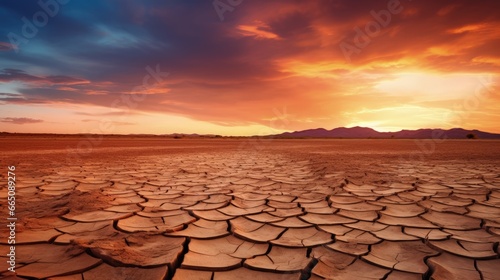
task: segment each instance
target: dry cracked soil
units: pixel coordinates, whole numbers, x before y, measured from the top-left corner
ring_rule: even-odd
[[[7,166],[16,166],[16,273],[7,271],[8,232],[3,225],[0,240],[0,279],[37,279],[70,280],[109,279],[240,280],[271,279],[500,279],[500,141],[472,140],[449,140],[438,142],[423,140],[193,139],[178,139],[135,137],[108,137],[91,141],[86,137],[36,136],[1,137],[0,174],[0,213],[7,217]]]

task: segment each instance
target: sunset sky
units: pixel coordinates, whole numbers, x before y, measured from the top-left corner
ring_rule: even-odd
[[[87,1],[65,0],[42,0],[44,8],[35,1],[8,0],[0,2],[0,131],[44,133],[192,133],[234,135],[268,134],[322,127],[329,129],[342,126],[366,126],[382,131],[395,131],[403,129],[460,127],[500,133],[500,1],[430,1],[421,0],[381,1],[323,0],[313,1],[267,0]]]

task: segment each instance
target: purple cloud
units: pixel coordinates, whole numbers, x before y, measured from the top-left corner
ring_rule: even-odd
[[[7,117],[5,118],[0,118],[0,122],[15,124],[21,125],[25,124],[40,123],[44,121],[40,119],[26,118]]]

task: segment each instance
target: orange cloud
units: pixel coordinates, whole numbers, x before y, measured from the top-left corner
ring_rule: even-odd
[[[0,118],[0,122],[13,124],[17,125],[30,124],[39,123],[43,122],[43,120],[30,118],[21,117],[23,118],[13,117],[8,117],[4,118]]]
[[[320,1],[252,1],[240,6],[228,15],[224,22],[213,20],[202,11],[181,5],[152,11],[144,8],[141,24],[126,31],[109,28],[116,36],[134,44],[114,45],[116,40],[103,40],[93,37],[74,42],[93,42],[92,48],[85,49],[84,55],[77,46],[65,55],[70,62],[57,62],[52,67],[39,65],[15,70],[28,60],[17,62],[0,73],[0,81],[4,86],[0,92],[0,103],[25,109],[37,106],[57,111],[61,105],[97,108],[114,112],[117,99],[130,112],[141,112],[131,121],[114,121],[136,123],[125,126],[132,132],[148,127],[150,133],[176,132],[183,124],[194,132],[212,129],[221,134],[231,134],[231,127],[240,134],[251,134],[282,120],[276,110],[287,119],[285,130],[297,130],[318,127],[329,128],[350,125],[365,125],[387,130],[423,127],[448,127],[459,114],[460,124],[469,128],[498,131],[500,97],[496,93],[500,79],[499,19],[496,13],[497,2],[472,3],[465,1],[400,1],[402,12],[391,15],[387,23],[371,35],[358,35],[356,30],[364,30],[372,22],[377,22],[372,13],[387,9],[387,1]],[[145,88],[140,87],[147,72],[143,67],[158,64],[172,73],[167,80]],[[357,36],[368,43],[347,60],[340,47],[341,42],[353,42]],[[463,107],[472,99],[482,78],[491,78],[491,83],[482,87],[481,92],[494,92],[483,95],[472,109]],[[168,124],[166,128],[146,116],[154,116]],[[185,14],[197,15],[198,21],[188,21]],[[126,105],[140,95],[145,95],[144,100]],[[83,116],[76,114],[71,121],[78,121]],[[68,75],[58,76],[52,73],[63,73]],[[78,65],[72,68],[71,61]]]
[[[258,22],[254,25],[241,25],[237,26],[237,28],[240,32],[241,35],[254,37],[257,39],[279,39],[279,36],[269,31],[269,27],[264,24],[260,22]]]

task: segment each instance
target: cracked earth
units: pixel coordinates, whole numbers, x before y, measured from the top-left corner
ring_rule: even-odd
[[[1,155],[2,166],[16,164],[17,181],[16,198],[17,204],[16,275],[6,272],[7,232],[2,229],[0,239],[2,277],[6,279],[175,279],[241,279],[481,279],[500,279],[500,174],[498,142],[453,142],[440,146],[422,162],[401,161],[401,155],[418,149],[411,141],[387,140],[373,144],[352,140],[315,141],[311,140],[277,140],[257,146],[253,144],[242,148],[241,140],[170,140],[161,142],[107,143],[72,164],[64,161],[67,143],[24,149],[18,140],[4,140],[4,145],[10,148]],[[6,215],[6,169],[0,177],[1,211]]]

